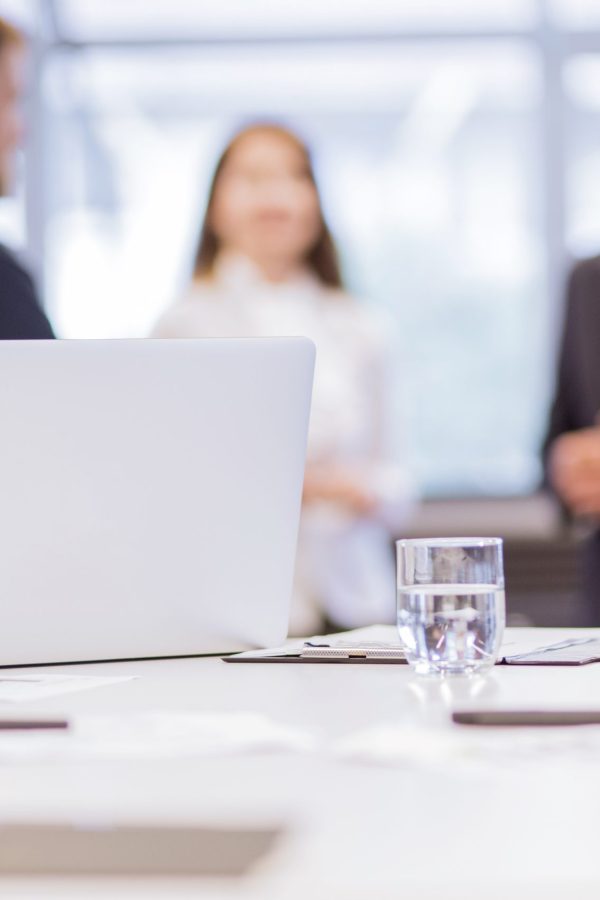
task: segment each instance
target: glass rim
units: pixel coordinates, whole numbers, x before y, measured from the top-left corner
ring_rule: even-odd
[[[413,547],[461,547],[492,546],[501,546],[503,542],[503,538],[497,537],[474,537],[470,537],[414,538],[397,539],[396,544],[396,548]]]

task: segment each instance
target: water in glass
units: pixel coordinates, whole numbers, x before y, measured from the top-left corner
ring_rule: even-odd
[[[418,673],[470,674],[484,671],[494,665],[499,652],[504,623],[504,590],[496,584],[432,584],[401,586],[398,590],[398,629],[409,662],[414,664]]]

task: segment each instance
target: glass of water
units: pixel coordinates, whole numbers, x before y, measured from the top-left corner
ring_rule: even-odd
[[[494,665],[499,653],[505,621],[505,604],[502,547],[501,538],[429,538],[397,541],[397,562],[398,630],[408,661],[421,674],[471,674],[484,672]]]

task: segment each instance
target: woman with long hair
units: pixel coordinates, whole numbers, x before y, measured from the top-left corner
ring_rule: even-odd
[[[305,335],[316,342],[317,356],[291,626],[294,633],[312,633],[321,626],[323,614],[333,624],[348,627],[392,620],[394,612],[394,575],[390,536],[404,523],[411,505],[412,490],[404,468],[389,456],[387,443],[386,394],[382,332],[372,315],[344,291],[335,246],[325,221],[308,150],[293,132],[274,124],[258,124],[241,130],[230,142],[216,165],[195,259],[193,279],[187,295],[161,317],[154,331],[154,337],[215,337]]]

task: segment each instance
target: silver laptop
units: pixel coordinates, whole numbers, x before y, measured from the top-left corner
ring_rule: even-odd
[[[196,654],[279,644],[286,636],[296,547],[314,360],[314,345],[302,338],[226,340],[0,342],[0,665],[10,665]]]

